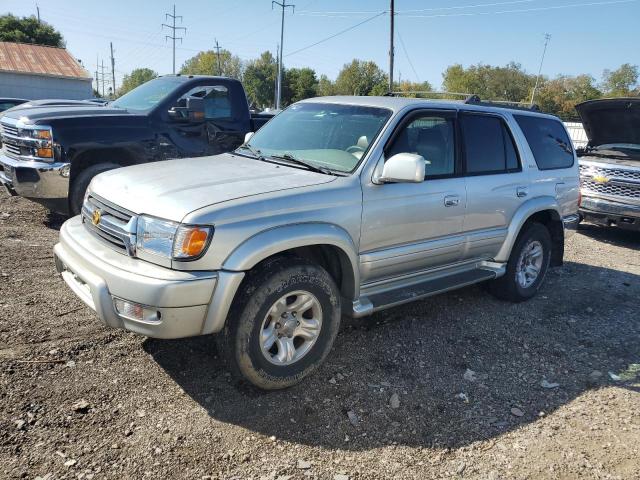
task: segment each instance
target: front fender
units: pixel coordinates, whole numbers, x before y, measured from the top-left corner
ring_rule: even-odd
[[[248,271],[264,259],[284,251],[300,247],[319,245],[330,245],[340,249],[348,261],[349,272],[352,276],[354,299],[358,298],[360,281],[357,249],[350,235],[342,228],[334,224],[322,223],[302,223],[273,228],[261,232],[251,237],[235,249],[225,260],[222,266],[223,270],[234,271]]]
[[[499,262],[507,262],[516,239],[526,221],[534,214],[541,211],[550,210],[557,215],[557,219],[561,220],[560,208],[555,197],[549,196],[542,196],[527,201],[521,205],[512,218],[509,226],[507,230],[507,234],[504,243],[494,259]]]

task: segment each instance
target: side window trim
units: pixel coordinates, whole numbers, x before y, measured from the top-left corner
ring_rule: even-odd
[[[462,116],[469,115],[496,118],[501,122],[501,130],[503,142],[503,149],[505,156],[505,169],[479,172],[467,172],[467,155],[464,138],[464,130],[462,127],[462,122],[458,122],[460,133],[459,142],[459,147],[462,153],[462,175],[468,177],[505,174],[522,172],[522,156],[512,131],[505,117],[499,114],[491,112],[462,110],[458,113]],[[504,137],[505,129],[509,136],[515,151],[518,163],[518,168],[514,169],[508,169],[506,161],[506,138]]]
[[[383,155],[386,161],[388,151],[404,128],[417,118],[424,116],[440,116],[444,118],[451,118],[453,122],[454,150],[454,174],[435,175],[431,176],[425,175],[425,180],[432,179],[442,179],[462,177],[464,175],[462,161],[460,134],[460,129],[458,119],[459,110],[455,109],[438,109],[418,108],[409,111],[398,121],[391,134],[387,139],[383,149]]]

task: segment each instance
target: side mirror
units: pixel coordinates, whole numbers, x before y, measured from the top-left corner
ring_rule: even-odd
[[[188,97],[185,102],[185,106],[175,106],[168,111],[169,116],[172,120],[180,122],[191,122],[195,123],[205,121],[205,106],[204,99],[196,97]]]
[[[385,162],[383,167],[381,176],[377,179],[379,183],[420,183],[424,181],[425,173],[425,159],[420,155],[408,153],[399,153],[394,155]]]
[[[248,143],[249,141],[253,136],[255,132],[247,132],[245,135],[244,139],[244,143]]]

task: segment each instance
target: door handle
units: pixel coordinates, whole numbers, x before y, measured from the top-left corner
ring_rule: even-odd
[[[444,201],[444,206],[447,207],[457,206],[458,205],[460,200],[459,196],[453,195],[448,195],[450,196],[445,196]]]
[[[528,194],[528,188],[526,187],[520,186],[522,187],[517,187],[516,193],[517,197],[522,198],[527,196]]]

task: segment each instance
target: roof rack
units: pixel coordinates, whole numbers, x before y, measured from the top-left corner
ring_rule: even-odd
[[[473,94],[468,93],[464,93],[441,91],[421,91],[416,90],[412,91],[395,91],[386,93],[385,96],[398,97],[408,95],[438,95],[447,96],[464,97],[465,101],[474,96]]]
[[[540,107],[536,104],[532,104],[525,102],[501,101],[502,100],[486,101],[481,100],[478,95],[472,95],[463,102],[466,104],[485,106],[491,106],[501,108],[516,109],[523,110],[536,111],[540,111]]]
[[[439,95],[446,96],[465,97],[461,101],[466,104],[485,106],[491,106],[501,108],[517,109],[521,110],[540,111],[539,105],[525,102],[501,101],[503,100],[484,101],[476,94],[454,92],[438,91],[393,91],[385,94],[385,96],[398,97],[408,95]]]

